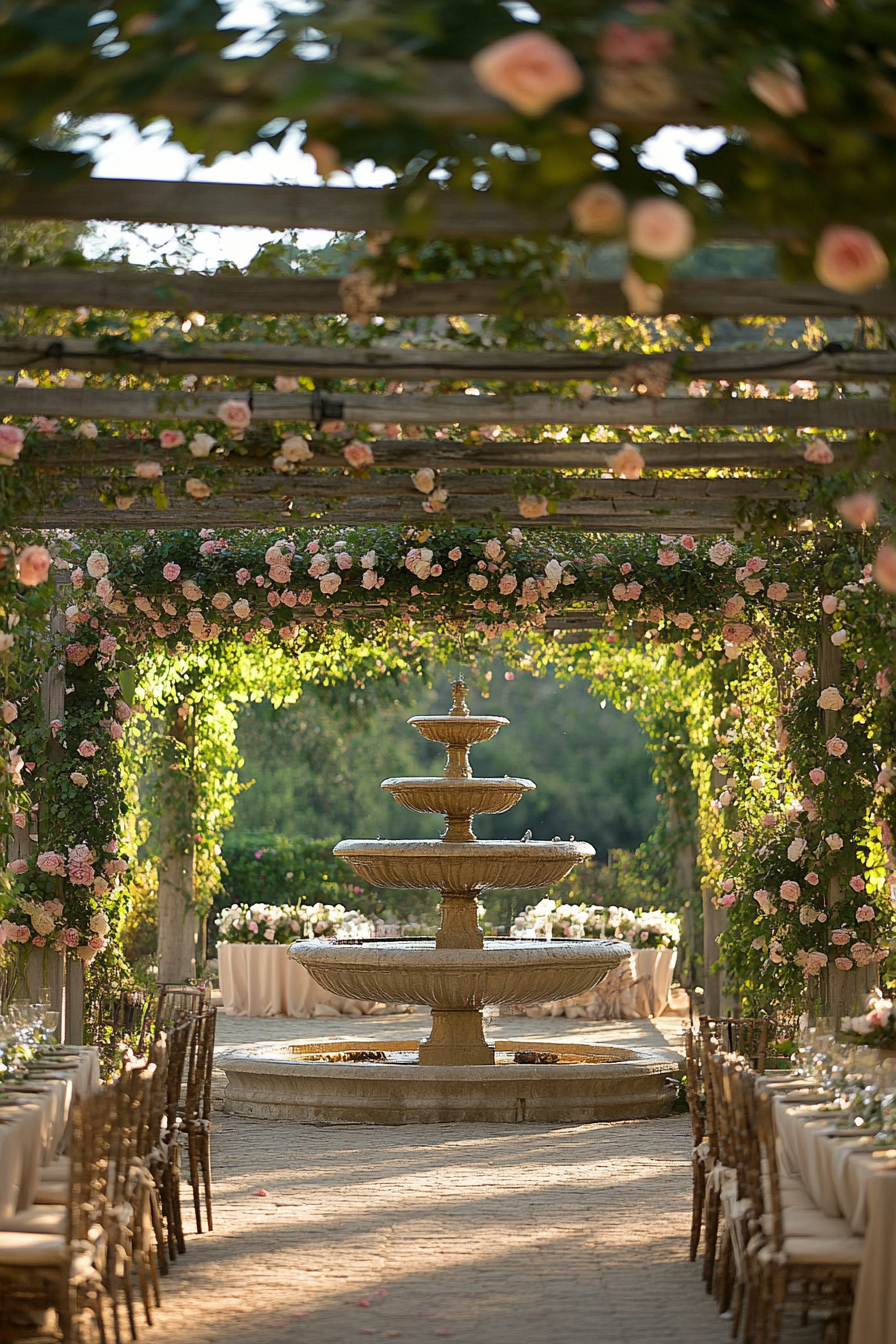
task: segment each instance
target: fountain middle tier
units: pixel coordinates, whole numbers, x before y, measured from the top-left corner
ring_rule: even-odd
[[[390,792],[394,799],[408,810],[446,815],[448,825],[442,839],[452,843],[468,843],[477,841],[471,826],[473,816],[502,813],[513,807],[526,793],[535,789],[535,784],[528,779],[505,776],[501,778],[473,777],[469,778],[407,777],[390,778],[382,782],[381,788]]]
[[[473,895],[483,890],[505,888],[514,889],[547,887],[566,876],[575,864],[594,855],[594,848],[587,843],[570,841],[484,841],[454,843],[441,840],[350,840],[339,842],[333,853],[347,859],[358,874],[374,886],[400,888],[437,889],[445,893]]]

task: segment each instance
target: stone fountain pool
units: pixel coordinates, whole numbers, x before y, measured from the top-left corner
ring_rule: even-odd
[[[671,1109],[680,1059],[673,1051],[624,1049],[542,1041],[486,1040],[482,1009],[503,1004],[530,1004],[577,995],[594,987],[632,952],[625,943],[601,939],[545,941],[484,938],[478,922],[478,898],[483,889],[545,887],[567,875],[576,863],[594,855],[591,845],[573,841],[480,841],[471,828],[477,814],[506,812],[536,785],[527,779],[475,779],[469,763],[469,746],[493,737],[508,720],[499,717],[469,715],[462,681],[453,685],[454,706],[448,715],[417,717],[409,721],[427,739],[445,744],[448,756],[442,777],[388,779],[383,784],[406,809],[444,814],[448,826],[441,840],[347,840],[335,847],[360,876],[379,886],[439,889],[441,924],[435,940],[306,941],[294,943],[289,952],[323,987],[347,997],[424,1004],[432,1008],[432,1030],[426,1041],[349,1041],[257,1046],[229,1052],[223,1064],[228,1078],[226,1109],[232,1113],[315,1123],[565,1122],[657,1116]]]

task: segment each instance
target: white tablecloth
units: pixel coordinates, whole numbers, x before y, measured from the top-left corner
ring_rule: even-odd
[[[293,1018],[306,1018],[312,1016],[316,1007],[322,1005],[340,1014],[355,1016],[368,1014],[381,1005],[374,1001],[359,1001],[334,995],[316,983],[302,965],[289,959],[287,945],[234,944],[218,944],[219,977],[224,1007],[226,1014],[252,1017],[285,1016]]]
[[[896,1150],[874,1149],[868,1136],[836,1133],[835,1122],[843,1115],[813,1106],[791,1106],[783,1096],[776,1104],[776,1123],[782,1155],[793,1173],[798,1174],[818,1207],[829,1216],[846,1218],[854,1235],[864,1237],[864,1252],[856,1287],[850,1337],[851,1344],[896,1344],[896,1182]]]
[[[64,1054],[37,1062],[30,1078],[0,1090],[0,1220],[10,1217],[18,1210],[30,1208],[40,1177],[40,1168],[55,1158],[67,1132],[72,1100],[91,1091],[99,1083],[99,1061],[97,1051],[90,1047],[67,1047]]]
[[[677,948],[634,949],[632,955],[615,969],[594,989],[574,997],[524,1010],[528,1017],[560,1016],[588,1018],[594,1020],[635,1020],[660,1015],[669,1003],[673,974],[677,958]]]

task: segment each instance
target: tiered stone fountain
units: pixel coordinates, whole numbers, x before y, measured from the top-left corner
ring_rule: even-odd
[[[348,998],[427,1004],[432,1010],[432,1030],[427,1040],[310,1042],[229,1052],[222,1064],[228,1076],[227,1109],[233,1113],[319,1122],[504,1121],[568,1121],[643,1117],[667,1112],[675,1092],[666,1080],[679,1063],[674,1053],[538,1041],[487,1041],[481,1011],[488,1005],[537,1003],[571,997],[591,989],[632,952],[626,944],[609,940],[485,940],[478,922],[478,897],[484,889],[546,887],[566,876],[576,863],[594,855],[591,845],[573,841],[481,841],[471,828],[474,816],[506,812],[536,785],[526,778],[474,778],[469,760],[470,746],[491,739],[509,720],[469,714],[463,683],[453,685],[453,707],[448,715],[413,717],[409,721],[426,739],[446,745],[447,758],[442,777],[388,779],[382,784],[408,810],[444,814],[448,825],[440,840],[345,840],[334,849],[365,879],[378,887],[439,889],[441,925],[433,940],[301,941],[289,951],[323,987]]]

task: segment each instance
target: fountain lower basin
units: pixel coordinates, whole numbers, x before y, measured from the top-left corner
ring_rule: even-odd
[[[440,948],[431,940],[400,941],[372,940],[361,945],[317,940],[293,943],[288,956],[304,965],[316,981],[332,992],[350,998],[417,1003],[447,1011],[479,1010],[488,1005],[531,1004],[571,997],[591,989],[631,953],[627,944],[611,940],[518,941],[486,939],[482,949],[461,950]]]
[[[225,1112],[235,1115],[310,1124],[436,1124],[440,1123],[543,1124],[580,1124],[614,1120],[655,1118],[669,1114],[677,1092],[675,1081],[684,1063],[673,1050],[622,1048],[537,1039],[495,1041],[496,1064],[445,1068],[417,1063],[419,1042],[387,1040],[301,1041],[240,1047],[227,1051],[220,1063],[228,1078]],[[556,1056],[557,1063],[515,1062],[521,1056]],[[350,1059],[358,1055],[383,1054],[384,1060]]]

